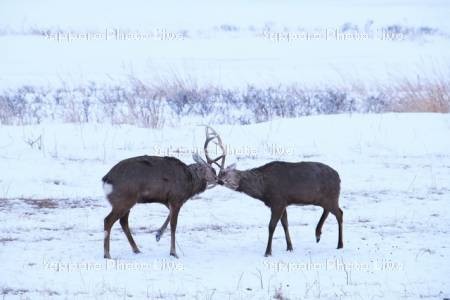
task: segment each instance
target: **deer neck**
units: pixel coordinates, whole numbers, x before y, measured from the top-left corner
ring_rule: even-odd
[[[236,190],[244,193],[254,198],[262,200],[264,192],[264,184],[262,176],[254,170],[248,170],[246,171],[239,171],[239,175],[240,179],[238,188]]]
[[[198,164],[192,164],[188,166],[191,174],[192,176],[192,193],[191,197],[202,192],[206,190],[207,185],[207,181],[204,177],[204,171],[202,166]]]

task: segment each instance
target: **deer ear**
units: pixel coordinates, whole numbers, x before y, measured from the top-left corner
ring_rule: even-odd
[[[200,157],[198,153],[194,152],[192,156],[193,160],[197,163],[207,164],[206,163],[206,161],[205,161]]]

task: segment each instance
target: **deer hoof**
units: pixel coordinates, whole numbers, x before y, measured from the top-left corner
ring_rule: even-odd
[[[162,235],[161,231],[157,231],[155,235],[156,241],[159,242],[161,238]]]
[[[135,250],[134,248],[133,252],[136,254],[141,253],[141,251],[140,250],[136,248]]]
[[[319,243],[320,239],[320,236],[316,236],[316,243]]]
[[[179,258],[177,254],[172,252],[171,251],[170,256],[172,256],[178,259]]]
[[[111,259],[111,257],[109,253],[108,254],[104,254],[104,258],[107,259]]]
[[[287,251],[288,251],[292,252],[293,250],[293,249],[292,245],[288,246],[287,247]]]
[[[343,244],[339,243],[341,244],[338,244],[337,249],[339,249],[343,248]]]
[[[264,257],[265,255],[265,257],[269,257],[273,255],[270,253],[265,253]]]

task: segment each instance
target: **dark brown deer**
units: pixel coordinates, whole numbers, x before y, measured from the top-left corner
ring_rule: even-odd
[[[207,136],[204,147],[207,161],[204,161],[196,152],[193,156],[195,163],[190,165],[185,164],[177,158],[172,157],[142,156],[125,159],[114,166],[102,179],[107,198],[112,206],[112,211],[104,220],[104,258],[110,258],[110,235],[113,224],[120,219],[121,226],[134,252],[140,252],[131,234],[128,223],[130,210],[136,203],[161,203],[169,208],[169,215],[163,225],[158,231],[157,236],[158,241],[170,221],[171,233],[171,240],[170,255],[178,258],[175,246],[175,235],[179,211],[182,205],[191,197],[204,191],[209,184],[215,185],[217,181],[216,173],[212,165],[215,164],[222,168],[224,163],[224,155],[211,160],[207,151],[208,143],[217,137],[212,129],[207,127],[206,132]],[[217,162],[222,159],[221,165]]]
[[[206,139],[204,145],[204,152],[207,159],[207,164],[211,165],[215,164],[221,171],[224,167],[225,161],[226,151],[224,147],[220,136],[212,127],[207,126],[205,127]],[[223,154],[214,159],[210,158],[208,150],[208,144],[212,141],[219,147]],[[161,227],[156,231],[155,237],[157,242],[159,242],[168,225],[170,218],[170,212],[165,221]],[[217,184],[217,176],[216,178],[216,182],[210,185],[209,189],[213,187]],[[220,164],[217,162],[220,160]]]
[[[316,241],[319,243],[323,224],[330,212],[335,215],[339,227],[338,249],[343,247],[342,233],[343,213],[338,204],[340,189],[340,179],[338,173],[330,167],[324,164],[316,162],[304,162],[294,163],[275,161],[260,167],[244,171],[236,170],[234,165],[229,166],[225,169],[221,169],[218,176],[218,183],[236,191],[242,192],[252,197],[260,200],[271,209],[271,218],[269,224],[269,234],[265,256],[270,256],[272,252],[272,237],[277,224],[280,219],[284,230],[288,252],[293,250],[288,228],[287,205],[314,205],[323,207],[323,213],[316,227]]]

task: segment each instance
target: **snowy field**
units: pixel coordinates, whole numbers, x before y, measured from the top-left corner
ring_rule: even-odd
[[[322,210],[314,207],[289,207],[290,228],[294,246],[294,252],[286,252],[284,234],[280,225],[275,232],[272,258],[263,258],[270,212],[261,202],[221,187],[214,188],[189,201],[182,207],[177,230],[177,249],[180,259],[169,258],[170,235],[165,235],[158,244],[152,232],[161,225],[167,214],[166,208],[156,204],[135,206],[130,215],[130,225],[142,254],[133,254],[118,223],[113,228],[111,246],[112,261],[103,259],[103,219],[111,209],[103,195],[100,178],[120,159],[143,154],[170,154],[188,163],[192,162],[189,152],[202,146],[204,135],[202,127],[191,127],[155,130],[125,126],[81,125],[2,126],[0,133],[0,194],[0,257],[2,262],[0,286],[6,298],[67,298],[234,299],[271,299],[322,298],[326,299],[407,298],[441,299],[450,296],[448,277],[450,273],[449,223],[450,163],[450,116],[443,114],[383,114],[378,115],[337,115],[289,119],[247,126],[220,126],[216,127],[229,148],[228,163],[236,162],[241,169],[257,166],[276,159],[291,161],[311,160],[324,162],[338,170],[342,179],[341,207],[344,211],[344,249],[337,250],[337,222],[331,217],[326,221],[321,242],[316,245],[314,231]]]
[[[42,1],[19,0],[0,2],[0,88],[34,84],[38,85],[77,84],[93,81],[107,83],[124,80],[129,76],[164,81],[179,76],[200,85],[217,85],[229,87],[241,87],[250,84],[274,86],[300,82],[311,85],[337,84],[348,85],[358,81],[363,83],[384,82],[398,76],[413,79],[442,72],[447,75],[450,58],[450,23],[448,19],[450,7],[446,1],[346,1],[342,3],[334,1],[309,2],[297,1],[195,1],[189,3],[146,1]],[[295,37],[301,34],[321,33],[318,38]],[[351,34],[346,39],[333,35],[336,31],[340,34]],[[386,29],[394,36],[382,37]],[[122,38],[119,33],[130,33],[130,37]]]

